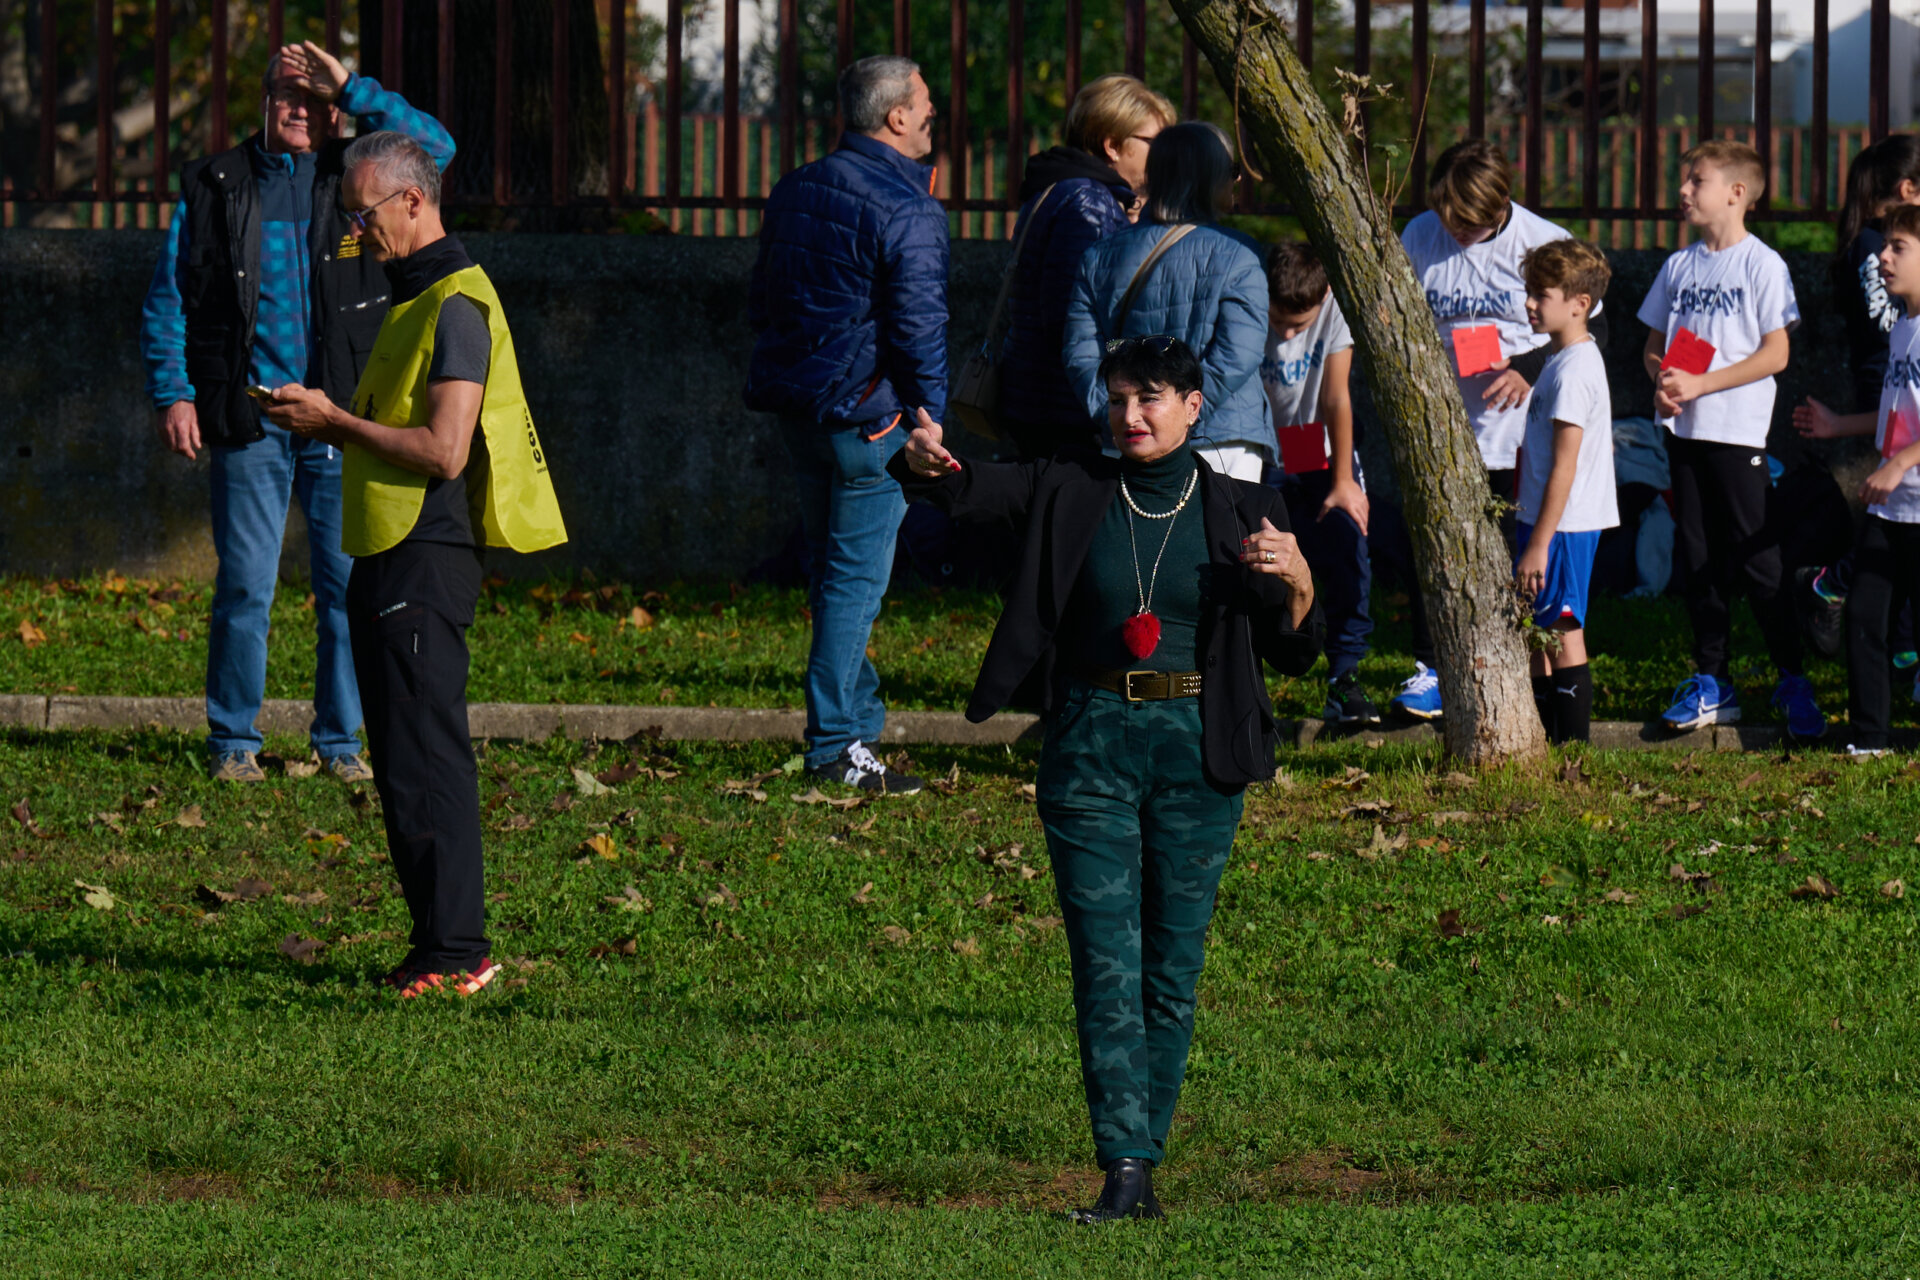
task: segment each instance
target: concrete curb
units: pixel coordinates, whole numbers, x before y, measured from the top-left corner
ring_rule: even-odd
[[[469,706],[470,728],[475,738],[536,741],[552,738],[619,740],[650,730],[669,740],[801,742],[805,725],[804,711],[703,707],[647,707],[604,705],[481,703]],[[192,733],[205,729],[204,699],[0,694],[0,725],[37,730],[160,728]],[[1007,712],[976,725],[957,712],[903,711],[891,713],[881,739],[885,745],[989,746],[1039,740],[1044,731],[1036,715]],[[1591,743],[1602,748],[1692,751],[1762,751],[1776,747],[1782,731],[1771,725],[1725,725],[1673,735],[1657,722],[1594,722]],[[1350,740],[1369,744],[1438,742],[1441,733],[1433,724],[1396,725],[1356,731],[1331,729],[1320,719],[1280,721],[1280,740],[1300,749]],[[258,721],[262,732],[292,735],[305,734],[311,719],[311,704],[292,700],[268,700]],[[1920,742],[1915,733],[1895,733],[1896,746],[1909,749]]]

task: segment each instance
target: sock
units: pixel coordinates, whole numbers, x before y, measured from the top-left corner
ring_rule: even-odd
[[[1550,727],[1554,742],[1589,741],[1593,692],[1590,665],[1585,663],[1556,670],[1551,677],[1553,701],[1555,705],[1555,721]]]
[[[1554,693],[1553,675],[1535,675],[1531,678],[1534,700],[1544,728],[1550,741],[1557,742],[1561,740],[1557,734],[1558,710]]]

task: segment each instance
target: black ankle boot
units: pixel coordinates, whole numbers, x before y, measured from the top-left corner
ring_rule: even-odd
[[[1070,1215],[1073,1221],[1084,1224],[1095,1224],[1127,1219],[1163,1219],[1164,1215],[1152,1187],[1152,1163],[1142,1158],[1126,1157],[1114,1160],[1107,1168],[1105,1182],[1099,1198],[1091,1208],[1074,1212]]]

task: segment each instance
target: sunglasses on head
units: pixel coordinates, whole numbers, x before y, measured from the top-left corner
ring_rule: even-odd
[[[1168,355],[1177,339],[1167,335],[1149,335],[1112,339],[1107,341],[1105,349],[1108,354],[1139,349],[1149,350],[1160,356]]]

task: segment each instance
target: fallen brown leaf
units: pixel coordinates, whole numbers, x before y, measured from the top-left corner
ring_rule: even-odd
[[[1886,882],[1880,886],[1879,892],[1882,896],[1892,899],[1903,899],[1906,891],[1903,879],[1896,878]]]
[[[851,896],[850,900],[854,905],[863,906],[869,905],[873,902],[872,893],[875,886],[873,881],[868,881],[855,893]]]
[[[82,901],[87,905],[97,910],[111,911],[119,904],[108,889],[102,885],[94,885],[75,879],[73,884],[81,890]]]
[[[1789,895],[1795,898],[1817,898],[1823,900],[1830,900],[1838,897],[1842,893],[1830,881],[1820,875],[1809,875],[1803,883],[1792,890]]]
[[[950,944],[953,953],[965,956],[976,956],[981,952],[976,939],[971,936],[963,940],[957,939]]]
[[[326,945],[321,939],[304,937],[297,934],[289,934],[284,937],[278,945],[279,952],[291,959],[307,966],[316,962],[318,952]]]
[[[170,823],[183,828],[204,828],[207,824],[202,814],[201,807],[197,804],[184,807]]]
[[[887,925],[882,927],[881,931],[887,940],[897,946],[904,946],[910,939],[912,935],[908,930],[896,925]]]
[[[1467,930],[1460,922],[1461,909],[1447,909],[1440,913],[1436,921],[1436,927],[1441,935],[1447,937],[1466,937]]]
[[[585,855],[596,856],[609,861],[616,860],[619,856],[617,847],[612,837],[605,833],[598,833],[582,841],[577,851]]]
[[[1637,895],[1625,891],[1617,887],[1609,890],[1603,897],[1604,901],[1621,904],[1631,904],[1637,901]]]
[[[816,787],[790,797],[795,804],[822,804],[839,809],[846,810],[858,807],[864,802],[864,797],[858,796],[839,798],[829,797]]]
[[[1342,777],[1325,779],[1321,784],[1324,789],[1335,790],[1358,791],[1371,777],[1367,771],[1354,766],[1347,766]]]
[[[283,902],[297,906],[316,906],[328,900],[328,895],[325,891],[316,889],[311,891],[281,895]]]
[[[47,637],[44,632],[28,619],[23,617],[19,623],[18,635],[23,644],[30,649],[46,642]]]

